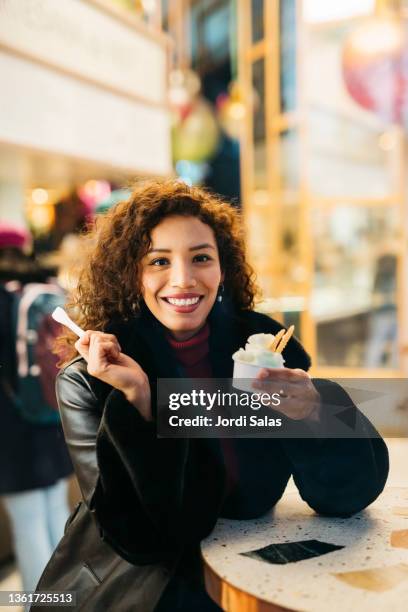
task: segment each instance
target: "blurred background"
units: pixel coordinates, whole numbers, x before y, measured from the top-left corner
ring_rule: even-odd
[[[0,222],[30,230],[24,250],[60,278],[61,285],[69,289],[70,281],[60,266],[80,260],[77,236],[90,220],[127,195],[128,183],[136,177],[173,176],[192,184],[203,184],[243,210],[249,256],[265,295],[257,308],[287,324],[296,323],[296,332],[312,356],[314,376],[400,378],[408,374],[407,204],[408,172],[408,0],[343,0],[339,3],[314,0],[80,0],[56,3],[51,0],[2,0],[0,14]]]
[[[260,308],[287,323],[296,323],[297,332],[311,354],[317,375],[398,376],[407,371],[406,243],[406,133],[408,125],[408,1],[349,0],[338,3],[315,0],[182,0],[175,2],[152,0],[76,0],[56,6],[54,2],[25,0],[18,3],[3,1],[0,27],[2,96],[0,102],[0,218],[29,227],[33,238],[31,247],[45,264],[54,261],[50,254],[65,245],[65,258],[76,242],[63,239],[80,231],[91,218],[125,196],[119,190],[135,177],[176,175],[189,183],[206,185],[244,210],[249,254],[265,294]]]

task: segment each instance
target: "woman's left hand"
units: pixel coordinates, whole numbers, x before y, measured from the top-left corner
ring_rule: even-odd
[[[263,405],[272,407],[275,410],[294,420],[310,419],[318,422],[320,418],[320,395],[314,386],[308,373],[301,369],[278,368],[274,369],[263,368],[258,374],[251,386],[259,393],[267,393],[268,395],[279,394],[280,398],[280,404],[275,406],[273,403],[263,403]]]

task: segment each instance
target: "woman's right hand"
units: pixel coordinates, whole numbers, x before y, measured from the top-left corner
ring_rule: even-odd
[[[76,351],[87,361],[87,371],[93,376],[121,391],[129,402],[136,406],[143,418],[148,421],[152,421],[150,387],[147,375],[136,361],[121,352],[121,348],[117,339],[114,335],[101,332],[88,330],[75,344]]]

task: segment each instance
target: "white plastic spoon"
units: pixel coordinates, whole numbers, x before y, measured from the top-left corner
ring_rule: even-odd
[[[80,338],[84,337],[85,331],[83,330],[71,320],[67,313],[61,307],[57,307],[53,312],[51,316],[56,321],[67,327]]]

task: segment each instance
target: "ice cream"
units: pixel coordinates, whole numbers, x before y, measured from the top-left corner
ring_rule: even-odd
[[[235,352],[232,357],[236,361],[246,363],[250,363],[257,366],[274,368],[279,367],[283,367],[284,361],[282,354],[271,350],[269,347],[273,346],[273,342],[276,337],[272,334],[262,334],[255,334],[249,337],[244,349],[242,348]]]
[[[285,360],[282,355],[282,352],[292,335],[295,327],[291,326],[287,331],[283,329],[275,335],[262,333],[256,334],[249,336],[245,348],[241,348],[232,355],[234,361],[233,386],[243,390],[248,390],[248,383],[244,379],[252,379],[256,377],[259,371],[263,368],[283,368]]]

